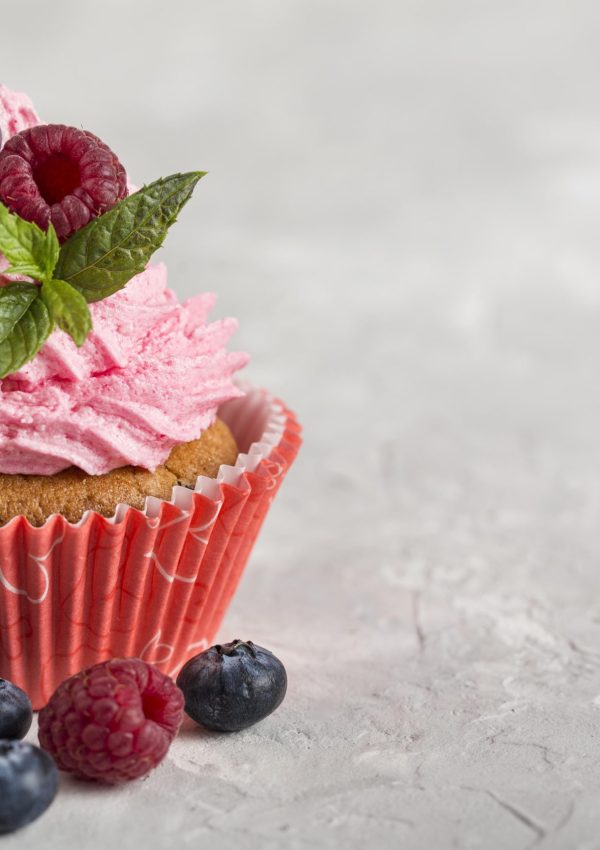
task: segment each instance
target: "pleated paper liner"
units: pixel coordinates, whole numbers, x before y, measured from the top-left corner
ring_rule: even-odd
[[[216,479],[199,477],[194,490],[175,486],[170,501],[148,498],[144,512],[121,504],[110,519],[89,511],[76,525],[55,514],[41,527],[33,528],[24,517],[16,517],[0,529],[0,675],[26,689],[36,709],[42,707],[60,681],[86,666],[111,657],[137,655],[173,675],[187,658],[210,645],[234,593],[268,509],[301,444],[299,423],[285,405],[263,390],[245,386],[246,396],[224,404],[218,415],[229,425],[242,451],[234,467],[222,466]]]

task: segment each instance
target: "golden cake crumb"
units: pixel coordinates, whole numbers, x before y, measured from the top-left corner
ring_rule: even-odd
[[[198,474],[215,478],[221,464],[235,464],[238,452],[236,442],[228,427],[218,418],[211,427],[204,431],[199,439],[174,447],[166,461],[153,472],[131,466],[121,467],[102,475],[92,476],[74,467],[50,476],[0,474],[0,525],[22,514],[35,526],[42,525],[51,514],[60,514],[70,522],[78,522],[86,511],[93,510],[104,516],[112,516],[118,504],[123,503],[142,510],[147,496],[169,499],[172,487],[177,484],[193,488]]]

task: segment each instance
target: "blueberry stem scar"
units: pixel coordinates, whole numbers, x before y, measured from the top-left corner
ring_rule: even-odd
[[[232,656],[236,654],[236,650],[241,646],[247,647],[252,657],[256,659],[256,652],[255,647],[252,641],[245,641],[238,639],[233,639],[235,640],[225,646],[219,644],[215,647],[219,655],[223,655]]]

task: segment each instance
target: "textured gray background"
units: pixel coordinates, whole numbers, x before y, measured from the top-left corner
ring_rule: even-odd
[[[179,169],[206,168],[211,172],[166,244],[172,284],[183,296],[204,288],[220,293],[219,312],[240,317],[238,345],[253,353],[248,376],[282,395],[299,413],[307,431],[303,454],[276,503],[220,637],[247,636],[278,651],[290,670],[290,694],[277,715],[244,734],[220,738],[189,729],[174,743],[167,762],[145,781],[113,791],[64,780],[60,797],[44,819],[3,845],[11,849],[74,847],[360,848],[519,850],[529,848],[600,848],[599,342],[600,290],[600,8],[593,1],[261,0],[230,2],[2,3],[1,76],[8,85],[29,91],[44,118],[90,127],[114,146],[138,183]]]

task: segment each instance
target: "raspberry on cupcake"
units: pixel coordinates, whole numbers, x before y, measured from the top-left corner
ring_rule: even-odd
[[[83,227],[92,219],[113,207],[116,202],[127,195],[127,180],[125,170],[116,156],[104,142],[90,132],[59,124],[33,126],[16,134],[6,142],[0,154],[0,200],[13,212],[44,229],[52,222],[60,241],[64,242],[71,234]]]

